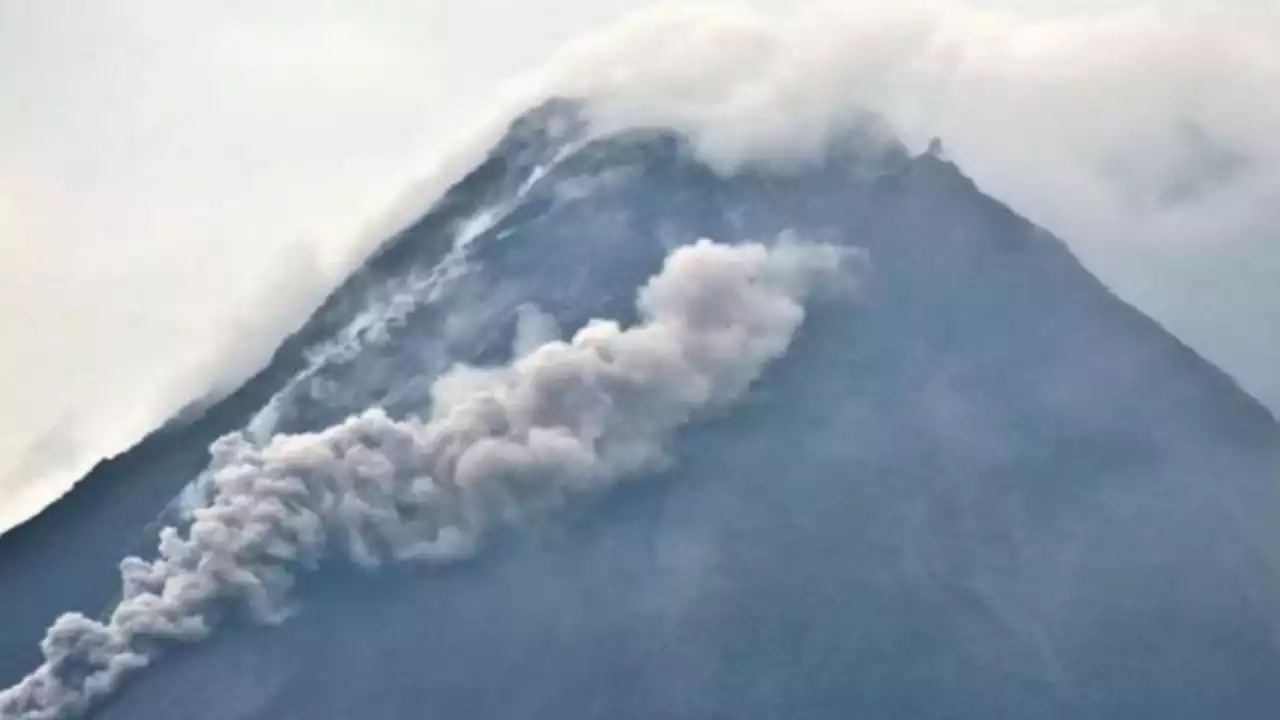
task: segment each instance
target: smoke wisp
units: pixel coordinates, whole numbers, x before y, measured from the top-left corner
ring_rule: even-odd
[[[197,641],[211,632],[218,604],[236,602],[261,622],[279,622],[290,614],[290,590],[298,572],[317,569],[325,556],[334,552],[370,569],[389,562],[450,563],[475,554],[491,529],[600,490],[666,462],[666,442],[679,427],[742,396],[770,362],[784,355],[805,315],[804,302],[815,290],[840,286],[848,250],[784,239],[774,244],[725,245],[705,240],[675,250],[637,296],[638,324],[627,328],[608,320],[592,320],[569,339],[522,348],[509,364],[492,368],[457,366],[434,384],[431,412],[423,418],[394,419],[376,407],[317,433],[276,436],[259,445],[237,433],[212,446],[212,494],[184,532],[171,527],[161,532],[157,560],[129,558],[122,562],[122,600],[103,623],[73,612],[60,617],[43,640],[44,663],[17,686],[0,693],[0,719],[45,720],[81,713],[116,689],[128,675],[154,661],[165,643]],[[529,312],[520,344],[552,327],[550,321]]]

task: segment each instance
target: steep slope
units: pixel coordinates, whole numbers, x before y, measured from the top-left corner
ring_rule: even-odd
[[[238,626],[147,669],[100,711],[103,717],[595,717],[1268,717],[1280,701],[1280,657],[1272,630],[1280,617],[1279,434],[1271,416],[1218,371],[1097,283],[1054,238],[988,198],[946,161],[858,132],[822,162],[785,172],[760,167],[722,178],[697,160],[681,137],[657,130],[589,139],[570,104],[553,103],[519,121],[489,159],[351,278],[251,383],[192,423],[167,429],[96,472],[53,510],[0,540],[0,682],[13,682],[38,663],[37,639],[58,611],[103,608],[117,590],[115,561],[154,543],[146,526],[204,467],[210,440],[245,426],[253,437],[320,429],[373,405],[400,417],[426,408],[431,380],[454,361],[505,361],[522,305],[532,303],[570,329],[595,316],[632,321],[634,289],[656,272],[669,249],[705,236],[727,241],[772,238],[785,231],[866,251],[858,301],[816,306],[788,355],[767,373],[745,406],[679,436],[672,468],[550,528],[541,525],[466,566],[370,579],[340,564],[309,580],[301,616],[273,630]]]

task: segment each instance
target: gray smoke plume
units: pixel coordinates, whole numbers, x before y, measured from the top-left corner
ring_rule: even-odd
[[[212,493],[185,533],[170,527],[161,533],[157,560],[127,559],[122,563],[122,599],[104,623],[67,613],[50,628],[42,644],[45,662],[19,684],[0,694],[0,719],[45,720],[79,714],[113,691],[127,675],[153,661],[164,643],[196,641],[208,635],[219,603],[239,602],[260,622],[280,622],[290,613],[289,592],[297,572],[315,569],[327,553],[337,552],[370,569],[391,561],[446,564],[475,554],[490,529],[591,493],[665,461],[664,446],[674,431],[695,417],[739,399],[768,363],[784,354],[804,316],[803,301],[814,290],[841,279],[844,249],[782,240],[772,246],[752,243],[731,246],[704,240],[671,252],[662,269],[638,293],[639,324],[625,329],[613,321],[593,320],[566,342],[550,341],[518,355],[509,365],[490,368],[456,367],[435,383],[429,417],[397,420],[374,408],[318,433],[276,436],[260,446],[235,433],[212,446]],[[551,324],[529,314],[526,337]]]

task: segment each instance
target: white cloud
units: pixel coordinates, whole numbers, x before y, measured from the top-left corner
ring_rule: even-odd
[[[952,158],[986,190],[1059,235],[1112,287],[1238,378],[1246,388],[1280,411],[1280,225],[1280,104],[1266,101],[1280,85],[1280,11],[1249,2],[1151,3],[1065,14],[1026,14],[967,6],[869,0],[773,15],[744,9],[666,8],[641,15],[570,46],[533,86],[555,88],[597,98],[597,118],[605,127],[647,124],[675,126],[692,136],[706,159],[724,169],[762,160],[791,162],[813,155],[865,107],[877,111],[917,150],[939,135]]]

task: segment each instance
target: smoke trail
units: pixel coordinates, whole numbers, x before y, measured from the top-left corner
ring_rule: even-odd
[[[276,436],[261,447],[234,433],[213,445],[211,473],[214,491],[207,505],[196,510],[186,535],[171,527],[162,532],[156,561],[128,558],[121,565],[123,598],[104,624],[79,614],[65,614],[50,629],[42,644],[45,662],[22,682],[0,694],[0,719],[45,720],[81,713],[117,687],[124,677],[155,659],[163,643],[198,641],[210,632],[216,603],[241,602],[258,621],[277,622],[287,617],[294,573],[316,568],[326,553],[335,551],[370,569],[391,561],[449,563],[474,554],[491,528],[603,488],[662,462],[667,438],[695,416],[739,399],[768,363],[784,354],[804,316],[802,301],[814,290],[841,277],[843,249],[783,240],[770,247],[755,243],[732,246],[703,241],[673,251],[636,298],[640,323],[625,330],[613,321],[593,320],[566,342],[546,342],[498,368],[457,367],[435,382],[430,416],[399,421],[374,408],[318,433]]]

